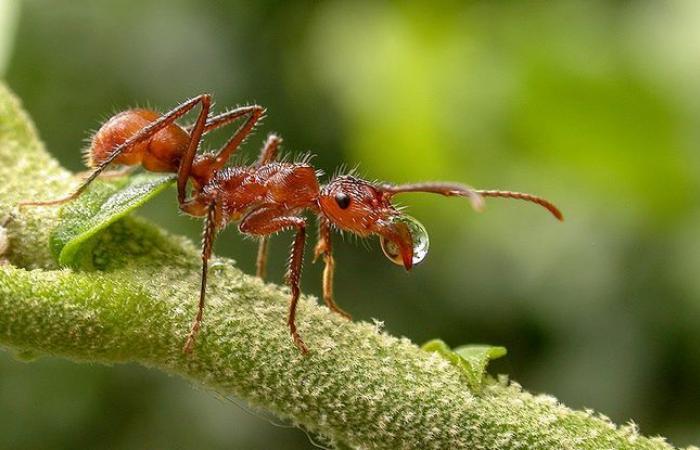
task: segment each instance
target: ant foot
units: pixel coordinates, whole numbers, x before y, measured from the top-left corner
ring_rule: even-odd
[[[24,207],[33,206],[50,206],[59,205],[67,202],[76,197],[72,195],[67,197],[54,200],[42,201],[19,201],[16,205],[20,210]]]
[[[306,345],[296,330],[290,330],[293,341],[295,345],[301,352],[304,356],[308,355],[309,351],[308,347]]]
[[[335,313],[348,320],[352,321],[352,319],[351,315],[342,309],[336,306],[329,306],[330,309]]]
[[[314,248],[314,254],[312,262],[316,263],[319,258],[319,257],[324,256],[328,254],[328,244],[324,241],[322,240],[318,242]]]
[[[189,333],[185,344],[183,348],[183,353],[190,354],[194,347],[197,334],[198,335],[200,327],[200,322],[195,322],[192,327]]]

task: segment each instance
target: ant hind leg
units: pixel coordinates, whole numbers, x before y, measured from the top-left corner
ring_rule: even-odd
[[[216,219],[215,215],[216,205],[214,201],[207,206],[207,212],[202,239],[202,251],[201,255],[202,261],[200,294],[197,313],[193,322],[185,344],[183,348],[183,353],[190,353],[193,349],[196,338],[200,330],[204,311],[207,282],[208,268],[208,262],[211,256],[213,244],[216,233]]]
[[[262,106],[254,105],[237,108],[207,119],[210,102],[203,102],[203,109],[207,109],[207,114],[200,115],[194,125],[186,128],[193,138],[180,163],[177,182],[179,203],[186,203],[186,188],[187,182],[192,172],[192,168],[197,150],[198,143],[203,135],[213,130],[229,124],[244,116],[249,118],[240,126],[229,140],[216,154],[210,155],[203,161],[199,162],[198,172],[205,172],[210,179],[216,172],[222,168],[244,140],[252,131],[265,112]]]
[[[125,166],[120,168],[103,172],[100,176],[101,179],[110,179],[117,178],[129,175],[136,170],[137,166]]]
[[[198,122],[206,120],[211,99],[208,94],[202,94],[179,105],[142,129],[137,133],[124,142],[113,149],[111,154],[92,171],[71,194],[58,199],[47,201],[27,201],[19,202],[17,206],[44,206],[61,204],[74,199],[81,195],[88,186],[121,154],[132,147],[149,139],[158,132],[174,122],[179,118],[187,113],[199,103],[202,103],[202,110],[199,115]],[[194,146],[195,151],[201,137],[201,132],[196,137],[196,142],[191,142],[195,140],[195,136],[193,133],[191,140],[190,147]]]
[[[253,130],[257,124],[263,117],[266,110],[261,106],[255,104],[250,106],[242,107],[232,111],[230,113],[239,117],[248,115],[248,119],[239,127],[233,135],[216,154],[210,170],[216,171],[221,169]],[[222,118],[220,126],[231,122]],[[210,121],[213,127],[217,118],[215,117]],[[228,113],[224,113],[223,116]]]

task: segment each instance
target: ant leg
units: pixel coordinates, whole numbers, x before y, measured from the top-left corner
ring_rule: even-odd
[[[308,349],[298,333],[296,326],[296,310],[300,292],[300,278],[304,252],[306,223],[304,219],[296,217],[291,219],[295,219],[294,224],[297,228],[297,232],[293,243],[289,266],[288,273],[286,278],[292,292],[292,297],[289,308],[288,319],[288,324],[292,338],[295,344],[304,354],[308,353]]]
[[[105,169],[109,165],[121,154],[133,146],[149,139],[159,131],[171,124],[195,107],[198,103],[202,103],[202,111],[200,111],[199,119],[203,122],[206,118],[211,100],[209,94],[202,94],[181,104],[142,129],[123,143],[113,149],[109,157],[97,166],[82,182],[74,192],[65,197],[50,201],[30,202],[20,202],[18,206],[27,206],[52,205],[61,204],[74,199],[78,197]],[[196,148],[201,137],[201,132],[195,141],[191,139],[190,146]]]
[[[322,216],[319,220],[319,239],[315,248],[314,263],[322,255],[325,264],[322,281],[323,281],[323,299],[328,308],[332,311],[350,320],[351,316],[336,304],[333,297],[333,281],[335,262],[332,255],[331,234],[330,223]]]
[[[211,105],[211,96],[206,94],[199,97],[201,104],[201,109],[199,114],[190,134],[190,141],[186,150],[183,155],[178,168],[177,177],[178,202],[181,204],[185,202],[186,192],[186,187],[192,168],[193,161],[206,126],[207,119]]]
[[[116,178],[128,175],[137,169],[137,166],[124,166],[118,169],[105,171],[100,174],[99,179],[109,179]],[[77,174],[79,176],[85,176],[89,175],[90,171],[84,171]]]
[[[296,216],[282,216],[286,212],[278,207],[261,207],[245,216],[239,226],[240,232],[248,234],[266,236],[287,229],[293,228],[297,229],[290,256],[286,280],[290,288],[292,295],[290,303],[287,323],[294,343],[304,355],[308,352],[308,348],[303,341],[297,330],[296,323],[296,311],[300,293],[300,279],[306,235],[306,220]]]
[[[257,123],[263,116],[266,110],[262,106],[256,105],[240,108],[245,111],[242,115],[249,115],[248,119],[240,126],[229,140],[217,153],[211,166],[211,171],[216,171],[222,168],[226,163],[230,157],[242,143],[255,127]]]
[[[256,105],[240,107],[219,114],[211,117],[207,120],[205,125],[204,134],[229,124],[244,116],[250,114],[255,110],[261,108],[260,106]],[[192,124],[184,127],[188,133],[191,133],[195,125]]]
[[[268,236],[262,236],[259,242],[258,251],[256,261],[256,276],[264,280],[266,276],[266,271],[268,252],[269,244],[269,240]]]
[[[192,138],[191,144],[196,137],[198,143],[202,135],[209,131],[226,125],[242,117],[248,116],[247,120],[240,126],[226,144],[214,155],[206,155],[205,159],[198,162],[197,172],[206,172],[209,179],[224,166],[230,157],[250,133],[266,111],[262,106],[252,105],[235,109],[206,120],[206,117],[199,116],[197,122],[189,128]],[[192,168],[198,145],[191,145],[184,154],[179,166],[177,181],[179,204],[185,202],[187,181],[192,173]],[[207,104],[207,109],[211,105]]]
[[[283,140],[274,133],[270,133],[261,151],[257,164],[258,167],[270,163],[276,159],[279,146]],[[266,236],[262,236],[259,242],[256,264],[257,272],[257,276],[263,280],[266,276],[266,269],[269,245],[269,238]]]
[[[207,212],[202,239],[202,255],[201,253],[202,263],[200,293],[198,308],[196,316],[193,322],[185,344],[183,348],[183,353],[190,353],[194,347],[195,341],[201,327],[205,302],[208,268],[208,262],[211,256],[214,239],[216,234],[215,201],[207,206]]]
[[[270,133],[261,151],[260,155],[256,164],[258,167],[271,163],[277,159],[278,150],[280,145],[283,141],[281,137],[273,133]]]

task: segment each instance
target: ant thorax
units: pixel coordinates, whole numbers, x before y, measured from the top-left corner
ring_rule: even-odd
[[[258,166],[241,166],[229,167],[219,171],[211,181],[204,186],[199,194],[195,196],[195,202],[207,203],[214,197],[222,215],[221,220],[226,223],[234,222],[241,219],[246,213],[259,208],[275,208],[281,213],[287,211],[294,212],[308,208],[314,209],[320,189],[316,176],[315,169],[308,164],[279,162]]]

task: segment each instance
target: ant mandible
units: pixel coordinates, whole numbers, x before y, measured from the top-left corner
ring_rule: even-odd
[[[273,133],[269,135],[256,162],[252,165],[225,167],[226,163],[253,130],[265,113],[265,109],[257,105],[244,106],[210,117],[211,95],[202,94],[183,103],[163,115],[151,110],[133,109],[121,112],[106,121],[93,137],[85,160],[92,171],[72,194],[62,198],[45,202],[27,201],[20,205],[56,205],[75,199],[111,164],[142,166],[148,171],[177,173],[177,196],[180,209],[188,215],[205,218],[201,257],[201,280],[198,309],[183,349],[185,353],[191,352],[202,323],[207,282],[208,264],[216,234],[232,222],[237,222],[239,232],[260,238],[257,260],[257,275],[264,278],[269,236],[287,229],[296,230],[286,277],[291,293],[287,323],[294,343],[304,354],[309,351],[296,328],[295,317],[300,291],[300,275],[306,238],[307,221],[301,214],[307,210],[318,216],[319,235],[314,261],[321,256],[325,264],[323,275],[323,300],[331,310],[349,319],[349,315],[337,306],[333,297],[334,262],[331,243],[331,228],[348,231],[362,237],[379,235],[384,253],[391,261],[409,270],[423,259],[427,251],[424,231],[418,222],[402,213],[390,202],[395,194],[410,192],[422,192],[468,198],[475,209],[480,210],[484,197],[514,198],[536,203],[547,209],[560,221],[564,217],[553,204],[542,198],[524,193],[495,190],[476,190],[462,184],[437,182],[397,185],[372,183],[349,175],[335,177],[328,184],[321,186],[315,169],[307,162],[277,162],[277,154],[281,139]],[[203,134],[239,120],[245,119],[229,140],[215,153],[196,154]],[[200,111],[193,126],[184,128],[175,122],[199,104]],[[188,180],[192,185],[188,196]]]

